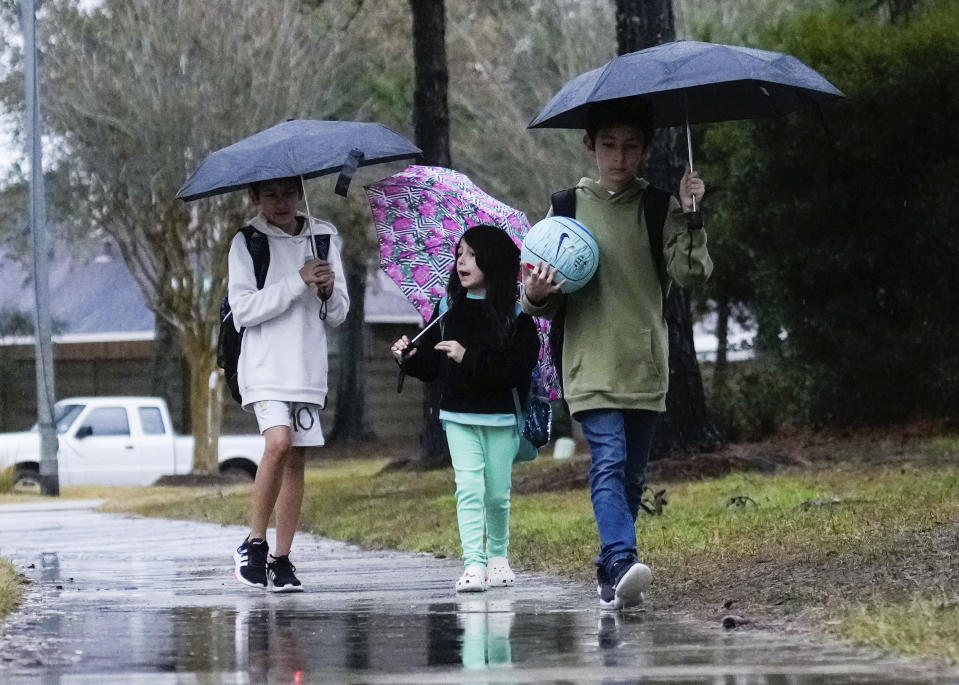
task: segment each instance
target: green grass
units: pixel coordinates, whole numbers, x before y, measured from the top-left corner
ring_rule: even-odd
[[[22,590],[23,578],[17,571],[12,563],[6,559],[0,559],[0,622],[19,605],[22,595]]]
[[[908,601],[894,604],[874,603],[859,605],[849,609],[838,623],[836,632],[847,639],[875,646],[908,656],[932,657],[955,663],[959,661],[959,602],[954,588],[949,591],[943,590],[938,597],[923,597],[917,594]]]

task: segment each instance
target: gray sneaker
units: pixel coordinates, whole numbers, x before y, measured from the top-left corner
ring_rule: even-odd
[[[643,563],[633,560],[624,560],[614,565],[611,573],[614,592],[614,604],[619,604],[615,608],[628,608],[642,603],[644,599],[644,592],[649,588],[652,578],[651,570]]]

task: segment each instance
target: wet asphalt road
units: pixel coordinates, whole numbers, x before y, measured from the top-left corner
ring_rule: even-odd
[[[0,506],[0,556],[10,558],[31,580],[24,605],[3,624],[0,636],[0,683],[72,684],[77,683],[283,683],[297,685],[313,683],[700,683],[714,685],[808,685],[822,683],[959,683],[959,674],[930,673],[906,662],[825,642],[817,643],[755,630],[731,631],[645,610],[609,615],[599,612],[593,589],[541,574],[518,573],[516,587],[457,597],[452,588],[461,566],[455,561],[399,552],[366,552],[347,544],[298,534],[292,557],[308,591],[298,595],[273,595],[233,581],[231,552],[246,532],[244,528],[103,514],[93,511],[94,502],[49,501],[41,504]]]

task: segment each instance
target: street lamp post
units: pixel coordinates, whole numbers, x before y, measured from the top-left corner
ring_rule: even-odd
[[[60,494],[57,455],[57,437],[53,413],[55,394],[48,271],[49,242],[47,232],[41,139],[42,133],[35,33],[35,0],[21,0],[21,17],[24,40],[25,99],[27,111],[27,153],[30,169],[29,198],[29,218],[34,268],[35,317],[35,363],[38,425],[40,440],[40,482],[44,494],[56,496]]]

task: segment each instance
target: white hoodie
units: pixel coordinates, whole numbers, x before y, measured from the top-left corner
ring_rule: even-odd
[[[244,410],[251,411],[252,403],[262,400],[278,400],[326,405],[328,361],[327,326],[339,326],[345,319],[350,306],[345,276],[336,240],[331,239],[329,259],[335,277],[333,293],[327,302],[326,320],[319,319],[321,301],[315,288],[306,284],[298,272],[305,262],[313,257],[309,241],[310,232],[307,226],[295,237],[269,223],[261,212],[247,223],[268,237],[270,261],[263,289],[257,290],[252,259],[241,231],[237,233],[230,246],[228,294],[235,326],[245,328],[238,365],[238,381]],[[336,235],[336,228],[328,222],[312,219],[313,233]]]

